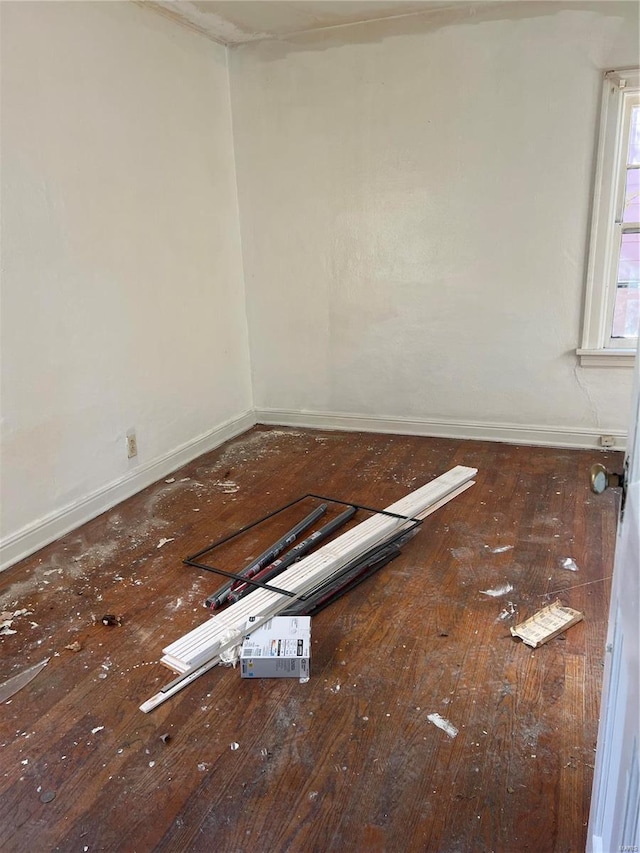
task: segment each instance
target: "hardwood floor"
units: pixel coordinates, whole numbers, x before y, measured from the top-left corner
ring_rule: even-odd
[[[489,851],[583,851],[593,770],[617,505],[611,489],[598,498],[588,490],[588,469],[595,460],[619,468],[622,454],[523,447],[481,442],[259,427],[196,461],[0,575],[0,610],[15,612],[12,635],[1,636],[0,682],[50,656],[42,672],[1,708],[0,836],[3,851],[312,851],[436,851],[442,853]],[[181,564],[184,557],[280,505],[311,491],[382,508],[457,464],[479,468],[476,485],[429,518],[398,559],[312,620],[312,679],[241,680],[238,669],[216,667],[150,714],[141,713],[138,706],[174,676],[158,663],[162,648],[208,618],[201,602],[220,585],[220,578]],[[511,637],[509,628],[557,597],[586,616],[564,635],[534,651]],[[273,536],[261,529],[224,557],[241,561],[258,552]],[[454,738],[428,720],[436,712],[459,730]],[[103,614],[121,616],[121,625],[103,626]],[[502,595],[486,594],[508,583],[514,588]],[[577,563],[578,572],[561,567],[568,556]]]

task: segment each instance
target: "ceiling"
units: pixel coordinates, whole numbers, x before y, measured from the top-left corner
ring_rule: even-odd
[[[140,4],[202,33],[217,42],[228,45],[236,45],[246,42],[281,38],[292,35],[349,25],[355,23],[407,16],[420,13],[479,6],[481,2],[466,2],[462,0],[380,0],[146,0]]]

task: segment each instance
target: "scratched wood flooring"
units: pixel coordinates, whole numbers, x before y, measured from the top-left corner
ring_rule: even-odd
[[[0,738],[0,845],[3,851],[229,851],[376,851],[471,851],[583,851],[593,770],[617,497],[611,490],[597,498],[588,491],[588,469],[595,460],[617,466],[622,454],[523,447],[480,442],[258,427],[188,465],[0,576],[0,610],[16,612],[13,635],[1,636],[0,682],[49,656],[47,668],[2,707]],[[183,557],[284,503],[310,491],[383,507],[457,464],[478,467],[477,485],[429,518],[398,560],[313,619],[312,677],[306,685],[293,680],[242,681],[237,669],[217,667],[147,716],[137,709],[173,676],[157,662],[164,646],[207,618],[201,602],[220,584],[216,576],[182,565]],[[586,620],[535,652],[510,637],[509,626],[556,598],[584,612]],[[232,558],[241,562],[260,549],[270,531],[252,534]],[[428,720],[436,712],[459,730],[453,738]],[[110,612],[123,624],[105,627],[99,617]],[[482,593],[507,584],[514,589],[498,597]],[[568,556],[578,565],[575,573],[561,566]]]

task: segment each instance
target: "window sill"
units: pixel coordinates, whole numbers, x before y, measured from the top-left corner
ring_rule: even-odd
[[[633,368],[636,353],[634,349],[577,349],[576,353],[580,361],[580,366],[585,367],[622,367]]]

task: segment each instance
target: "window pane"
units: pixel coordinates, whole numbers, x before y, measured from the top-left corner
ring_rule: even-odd
[[[635,223],[640,222],[640,169],[628,169],[626,175],[626,179],[625,198],[623,216],[623,223],[633,222]]]
[[[632,108],[629,146],[627,165],[640,165],[640,107],[636,106]]]
[[[621,250],[618,271],[618,281],[615,300],[612,338],[632,338],[638,336],[640,309],[640,234],[636,233],[622,234]]]

